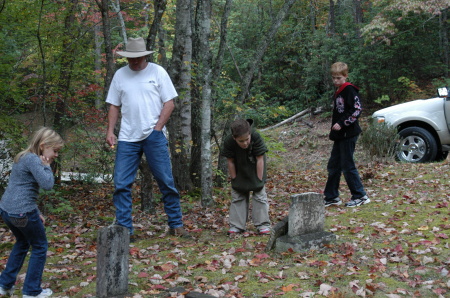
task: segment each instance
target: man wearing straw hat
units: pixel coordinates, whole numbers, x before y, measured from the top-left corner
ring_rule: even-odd
[[[168,120],[174,108],[173,99],[178,96],[174,86],[167,72],[159,65],[147,62],[146,57],[154,52],[146,49],[144,38],[128,38],[125,52],[120,50],[116,53],[128,59],[128,65],[121,68],[114,75],[107,97],[106,102],[110,104],[108,115],[108,124],[106,141],[113,149],[116,144],[116,137],[113,131],[121,112],[122,116],[120,130],[118,138],[114,174],[115,189],[113,199],[116,210],[116,224],[126,227],[130,230],[130,235],[133,235],[131,186],[134,182],[141,156],[144,152],[151,171],[157,182],[163,197],[164,209],[168,218],[169,234],[184,237],[190,237],[183,225],[179,194],[175,186],[172,172],[167,140],[163,131]]]

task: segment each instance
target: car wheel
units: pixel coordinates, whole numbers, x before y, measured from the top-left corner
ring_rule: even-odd
[[[397,148],[396,153],[396,159],[405,162],[418,163],[434,161],[436,157],[437,153],[437,145],[436,141],[430,132],[423,128],[419,127],[409,127],[404,129],[399,132],[400,137],[400,141]]]

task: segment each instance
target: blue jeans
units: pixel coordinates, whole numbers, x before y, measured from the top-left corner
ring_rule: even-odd
[[[132,206],[131,187],[134,182],[143,152],[145,155],[150,169],[158,185],[161,192],[164,205],[164,209],[168,218],[168,224],[170,228],[175,228],[183,226],[179,192],[177,190],[173,179],[167,139],[162,131],[153,130],[151,134],[144,140],[137,142],[130,142],[118,141],[115,164],[114,177],[115,191],[113,196],[114,204],[116,208],[116,223],[129,229],[131,234],[133,234],[132,214]]]
[[[356,136],[351,138],[335,141],[333,145],[330,158],[327,166],[328,174],[328,178],[324,192],[325,199],[331,199],[339,197],[339,186],[342,172],[352,195],[351,200],[360,198],[366,195],[357,169],[355,165],[353,157],[358,136]]]
[[[22,291],[24,295],[38,296],[42,291],[41,284],[42,276],[46,260],[48,245],[44,226],[39,216],[38,210],[22,214],[10,214],[0,209],[1,215],[4,221],[14,234],[16,241],[10,254],[5,269],[0,276],[0,286],[5,289],[10,289],[15,284],[17,276],[22,267],[30,246],[32,249],[27,271]]]

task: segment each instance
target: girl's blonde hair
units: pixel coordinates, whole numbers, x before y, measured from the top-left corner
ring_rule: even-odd
[[[41,145],[44,145],[46,147],[52,147],[56,149],[60,149],[64,144],[64,142],[60,135],[52,129],[47,127],[43,127],[36,131],[33,135],[27,148],[16,155],[13,162],[18,162],[21,157],[27,153],[33,153],[39,156],[42,155]]]

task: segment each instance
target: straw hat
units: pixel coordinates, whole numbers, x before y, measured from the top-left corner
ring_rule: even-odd
[[[126,51],[117,51],[117,54],[128,58],[136,58],[146,56],[150,54],[154,53],[154,51],[147,51],[144,39],[141,37],[137,38],[128,38],[126,47]]]

